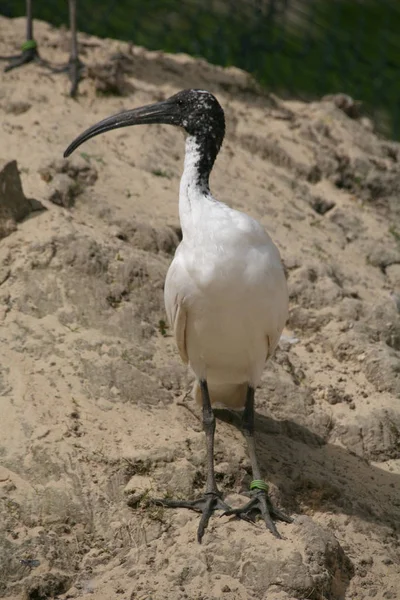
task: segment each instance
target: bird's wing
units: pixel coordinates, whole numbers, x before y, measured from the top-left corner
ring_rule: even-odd
[[[173,330],[179,353],[181,358],[184,363],[188,363],[188,356],[186,346],[186,328],[187,314],[182,297],[179,293],[180,288],[179,281],[179,261],[177,252],[174,260],[171,264],[166,277],[164,292],[164,296],[165,306],[169,323]]]
[[[286,280],[283,269],[275,270],[275,276],[272,280],[270,293],[266,296],[274,301],[268,303],[268,307],[266,311],[267,318],[265,331],[267,346],[267,350],[266,361],[272,356],[279,343],[280,337],[288,317],[288,292]]]
[[[182,304],[177,305],[176,315],[174,325],[174,332],[177,345],[179,353],[181,358],[184,363],[188,363],[188,356],[186,346],[186,311]]]

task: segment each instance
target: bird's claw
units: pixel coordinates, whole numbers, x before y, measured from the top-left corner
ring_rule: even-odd
[[[257,490],[251,493],[252,498],[245,506],[238,508],[225,511],[224,515],[229,516],[235,516],[250,521],[254,522],[257,514],[260,514],[265,523],[266,526],[276,538],[281,539],[281,536],[278,531],[273,520],[273,519],[282,521],[288,523],[292,523],[293,519],[274,507],[265,490]]]
[[[71,84],[70,96],[75,98],[78,88],[79,82],[81,81],[83,68],[84,68],[84,64],[77,58],[70,58],[68,65],[68,73]]]
[[[8,56],[1,56],[0,60],[5,60],[10,62],[5,66],[4,71],[7,72],[19,67],[23,65],[34,61],[37,62],[41,62],[41,59],[39,55],[36,47],[31,47],[33,48],[24,49],[20,55]]]
[[[74,98],[77,92],[79,83],[82,78],[82,72],[85,65],[81,62],[79,58],[70,57],[69,61],[64,65],[59,66],[50,68],[53,74],[67,73],[71,84],[70,96]]]
[[[195,500],[190,501],[185,500],[155,499],[151,502],[157,505],[172,508],[186,508],[202,514],[197,531],[197,539],[200,544],[213,512],[217,510],[222,510],[226,515],[232,508],[222,500],[220,494],[216,492],[206,492],[203,496]]]
[[[3,71],[7,72],[31,62],[35,62],[48,69],[54,74],[64,73],[67,72],[71,83],[70,96],[75,97],[77,92],[79,83],[82,77],[82,73],[84,65],[77,56],[77,58],[71,57],[67,64],[55,67],[48,62],[42,59],[39,54],[36,46],[24,49],[23,49],[20,55],[10,56],[0,56],[0,60],[10,61],[5,67]]]

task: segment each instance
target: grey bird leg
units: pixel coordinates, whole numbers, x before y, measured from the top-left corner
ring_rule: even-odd
[[[71,30],[71,55],[69,59],[69,77],[71,84],[71,88],[70,95],[74,98],[76,95],[78,90],[78,86],[81,79],[83,64],[79,59],[78,52],[78,39],[76,25],[76,0],[69,0],[69,14]]]
[[[67,64],[59,67],[52,68],[52,73],[62,73],[67,72],[71,83],[70,96],[75,97],[77,93],[79,83],[82,77],[83,64],[80,60],[78,54],[76,6],[76,0],[68,0],[69,4],[70,31],[71,33],[71,47],[69,60]]]
[[[206,488],[203,496],[198,499],[190,501],[186,501],[163,499],[156,499],[151,502],[167,507],[174,508],[187,508],[202,513],[199,524],[197,534],[198,541],[200,544],[210,518],[215,510],[222,510],[228,513],[231,509],[222,499],[216,483],[214,469],[214,437],[216,425],[215,418],[211,405],[207,382],[202,380],[200,386],[202,397],[202,416],[203,426],[206,436],[207,460],[207,475]]]
[[[277,509],[273,506],[265,490],[255,489],[250,492],[251,500],[243,507],[226,511],[225,515],[234,515],[245,519],[251,518],[253,521],[255,517],[259,512],[267,527],[275,537],[280,538],[281,537],[272,519],[280,520],[291,524],[293,520]],[[255,444],[254,433],[254,401],[255,389],[248,385],[245,408],[243,415],[243,432],[247,442],[249,455],[251,463],[253,480],[261,480],[261,474],[258,463]]]
[[[70,25],[71,37],[71,52],[68,65],[68,73],[71,84],[70,97],[75,97],[77,93],[79,83],[81,79],[83,64],[79,59],[78,55],[77,32],[76,5],[76,0],[69,0]]]
[[[48,64],[40,58],[37,48],[36,43],[33,37],[33,25],[32,4],[32,0],[26,0],[27,26],[26,41],[22,48],[22,54],[10,56],[0,56],[0,60],[4,60],[9,61],[3,70],[6,72],[10,71],[23,65],[34,61],[44,65]]]

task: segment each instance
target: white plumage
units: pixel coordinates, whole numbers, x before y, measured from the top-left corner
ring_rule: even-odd
[[[217,201],[196,182],[195,172],[198,162],[198,149],[195,139],[189,135],[186,142],[185,164],[180,186],[179,210],[183,236],[167,275],[165,286],[165,305],[182,360],[189,363],[198,380],[207,379],[212,405],[240,409],[245,403],[247,384],[258,385],[267,359],[275,350],[287,318],[288,306],[288,290],[279,252],[270,237],[256,220]],[[195,397],[201,401],[198,384],[195,383]]]

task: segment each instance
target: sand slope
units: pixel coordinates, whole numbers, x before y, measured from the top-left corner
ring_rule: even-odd
[[[34,209],[23,221],[0,212],[0,330],[0,594],[6,598],[49,598],[237,600],[332,600],[395,599],[400,597],[400,199],[400,145],[375,137],[367,122],[352,120],[331,101],[309,104],[285,102],[261,93],[246,74],[236,69],[223,70],[185,56],[171,56],[81,35],[82,57],[90,69],[77,101],[69,99],[66,76],[53,76],[35,64],[0,76],[0,160],[17,160],[25,194]],[[278,525],[284,539],[277,541],[262,526],[214,517],[200,547],[195,540],[197,516],[184,510],[144,509],[144,495],[197,495],[204,485],[204,438],[189,392],[191,376],[181,364],[172,338],[159,322],[165,319],[162,296],[164,277],[179,239],[177,197],[184,147],[182,132],[162,126],[120,130],[90,141],[67,162],[61,160],[62,151],[79,132],[99,119],[121,110],[163,98],[185,87],[202,87],[216,93],[226,112],[228,134],[211,180],[214,196],[260,219],[278,244],[287,268],[291,299],[290,320],[276,357],[266,370],[257,397],[258,448],[265,477],[270,481],[274,501],[296,517],[293,525]],[[232,504],[238,505],[250,480],[249,463],[241,433],[223,414],[217,426],[216,457],[219,484]],[[36,34],[43,57],[60,63],[67,58],[66,34],[37,22]],[[13,53],[24,36],[24,20],[0,19],[0,54]],[[30,558],[41,562],[32,568],[19,562]],[[110,95],[117,88],[126,96]]]

